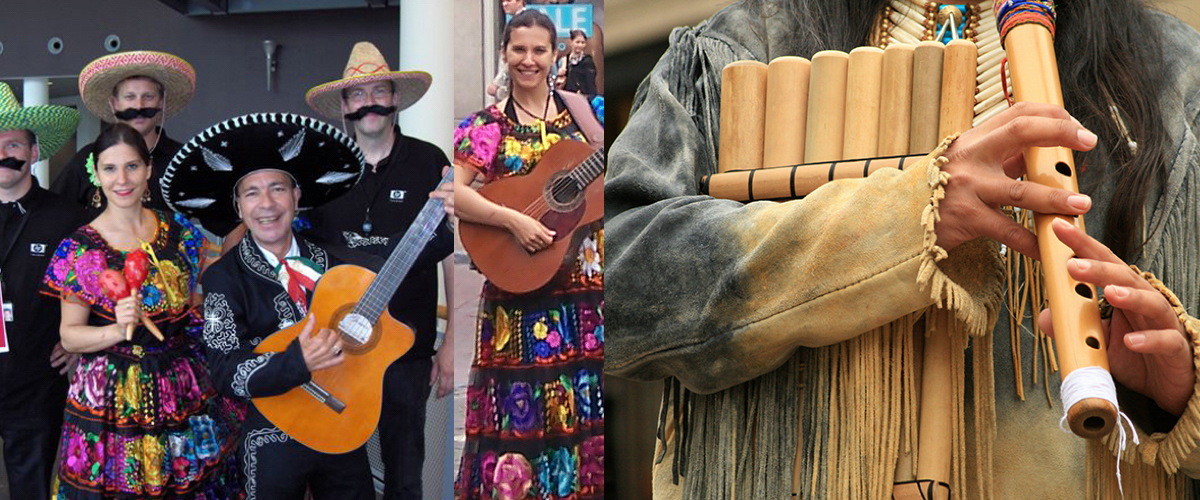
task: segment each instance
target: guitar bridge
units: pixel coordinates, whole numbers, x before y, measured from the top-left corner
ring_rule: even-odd
[[[338,414],[342,413],[346,407],[345,403],[340,400],[314,382],[307,382],[301,386],[318,401],[325,405]]]

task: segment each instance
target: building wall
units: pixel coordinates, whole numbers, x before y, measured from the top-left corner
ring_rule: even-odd
[[[169,134],[181,141],[223,119],[250,112],[283,111],[315,115],[303,101],[304,92],[314,86],[340,77],[352,46],[358,40],[373,41],[392,65],[396,64],[398,52],[398,8],[358,9],[187,17],[154,0],[4,0],[6,24],[0,35],[5,50],[0,55],[0,80],[34,76],[75,77],[83,66],[95,58],[108,54],[102,42],[111,33],[121,37],[122,50],[159,50],[173,53],[189,61],[197,71],[197,92],[189,107],[166,124]],[[280,44],[273,92],[266,91],[266,60],[262,43],[268,38]],[[78,91],[69,80],[59,80],[51,95],[56,102]],[[56,56],[47,51],[47,41],[56,36],[64,41],[64,50]],[[79,142],[88,143],[92,137],[82,137]]]

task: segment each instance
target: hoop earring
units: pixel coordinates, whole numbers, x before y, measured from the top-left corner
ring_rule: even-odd
[[[99,189],[94,190],[91,203],[93,207],[98,208],[102,206],[103,201]]]

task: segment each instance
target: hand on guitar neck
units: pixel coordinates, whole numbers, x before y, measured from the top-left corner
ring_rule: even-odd
[[[345,359],[343,354],[342,343],[338,334],[329,328],[322,328],[314,334],[315,317],[310,315],[297,339],[300,345],[304,360],[310,372],[314,372],[340,365]]]

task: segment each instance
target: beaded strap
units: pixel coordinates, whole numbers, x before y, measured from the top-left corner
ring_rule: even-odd
[[[994,5],[994,11],[996,16],[1002,43],[1010,30],[1017,26],[1025,24],[1038,24],[1048,29],[1053,37],[1055,30],[1056,11],[1053,0],[1005,0]]]

